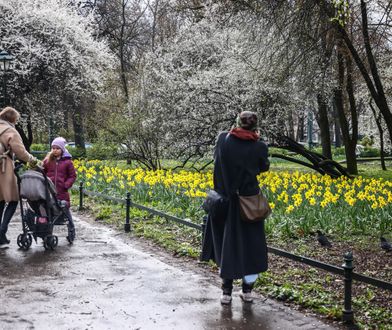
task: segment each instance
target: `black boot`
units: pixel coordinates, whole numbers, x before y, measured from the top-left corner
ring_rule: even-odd
[[[6,233],[0,233],[0,245],[6,245],[10,244],[10,240],[8,240],[5,234]]]
[[[233,286],[233,280],[231,279],[223,279],[222,286],[222,295],[220,301],[222,305],[228,305],[231,303],[232,297],[231,297]]]
[[[7,229],[8,231],[8,226],[10,222],[12,217],[14,214],[17,207],[18,203],[17,201],[12,201],[8,203],[6,208],[5,208],[1,223],[0,236],[0,244],[5,245],[3,244],[8,244],[11,242],[7,239],[6,235]],[[4,203],[0,201],[0,210],[4,209]]]
[[[252,303],[253,301],[252,291],[254,283],[249,284],[244,281],[242,283],[242,289],[239,295],[242,300],[247,303]]]
[[[70,228],[68,229],[68,233],[67,240],[70,242],[68,243],[72,243],[75,239],[75,228]]]

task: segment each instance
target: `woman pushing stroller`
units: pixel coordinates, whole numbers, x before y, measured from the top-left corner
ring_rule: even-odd
[[[56,188],[57,194],[57,199],[66,201],[66,206],[64,210],[68,219],[68,239],[72,242],[75,238],[75,228],[70,210],[70,197],[68,191],[72,186],[76,179],[76,174],[71,155],[65,147],[66,141],[63,137],[56,137],[51,144],[51,150],[45,158],[43,162],[43,168],[46,176],[52,180]]]
[[[14,159],[17,158],[22,161],[29,163],[30,167],[35,167],[38,163],[37,159],[26,150],[21,137],[15,127],[20,117],[20,115],[18,111],[11,107],[6,107],[0,111],[0,197],[0,247],[6,246],[10,243],[6,235],[10,221],[17,207],[19,198],[18,193],[18,189],[16,176],[14,174]]]

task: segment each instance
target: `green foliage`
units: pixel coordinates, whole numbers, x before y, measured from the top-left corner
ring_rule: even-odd
[[[69,147],[68,145],[67,149],[74,159],[83,158],[85,157],[86,153],[84,149],[77,147]]]
[[[86,156],[88,159],[95,160],[106,160],[115,159],[117,156],[117,151],[118,147],[115,144],[102,142],[103,141],[97,141],[99,142],[93,144],[90,148],[86,149]]]
[[[33,151],[44,151],[48,152],[49,151],[49,147],[48,144],[33,144],[30,146],[30,150]]]
[[[362,145],[366,147],[370,147],[373,146],[374,142],[374,140],[373,136],[365,136],[358,142]]]
[[[290,152],[288,150],[280,148],[271,147],[269,148],[268,149],[269,154],[275,154],[288,155]]]
[[[337,147],[332,149],[333,156],[344,156],[345,154],[345,147],[343,146],[341,147]]]
[[[380,157],[380,150],[376,148],[373,148],[368,146],[366,147],[365,147],[364,151],[361,152],[361,157]]]
[[[333,22],[337,22],[340,26],[344,27],[347,23],[349,19],[350,15],[350,11],[349,4],[348,0],[333,0],[332,3],[335,8],[335,16],[331,18],[332,23]]]
[[[102,206],[99,210],[96,217],[98,221],[99,220],[106,220],[110,219],[113,211],[111,207],[109,206]]]
[[[60,128],[57,133],[57,134],[55,135],[60,136],[66,139],[66,141],[72,141],[74,137],[74,133],[72,131],[64,129],[65,128]]]
[[[30,147],[30,153],[31,153],[40,160],[43,160],[46,156],[49,150],[49,148],[47,144],[32,144]]]

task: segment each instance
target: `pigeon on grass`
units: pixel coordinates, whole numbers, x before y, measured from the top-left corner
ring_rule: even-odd
[[[391,252],[392,250],[392,246],[390,242],[388,242],[386,238],[382,237],[380,237],[380,245],[381,249],[386,250],[384,251]]]
[[[317,239],[320,245],[327,248],[331,248],[332,246],[331,242],[330,242],[324,234],[319,230],[317,230]]]

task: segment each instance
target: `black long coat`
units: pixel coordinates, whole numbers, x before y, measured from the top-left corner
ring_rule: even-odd
[[[260,141],[242,140],[224,131],[218,137],[214,157],[214,189],[230,199],[227,219],[215,219],[208,217],[203,243],[201,257],[203,261],[213,260],[220,268],[220,277],[227,279],[237,279],[249,274],[257,274],[267,270],[268,266],[267,251],[264,228],[264,222],[246,223],[240,219],[239,203],[237,192],[241,195],[256,195],[259,191],[259,186],[256,176],[261,172],[269,170],[268,149],[265,143]]]

